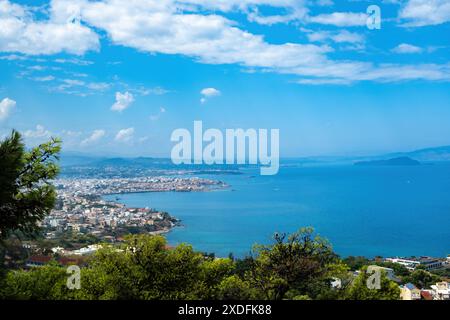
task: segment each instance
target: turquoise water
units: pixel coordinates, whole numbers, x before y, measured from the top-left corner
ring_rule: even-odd
[[[121,201],[129,206],[150,207],[167,211],[182,221],[183,226],[173,230],[166,236],[171,244],[186,242],[193,244],[195,249],[215,253],[220,256],[225,256],[232,252],[237,256],[245,255],[254,243],[269,243],[274,232],[292,232],[303,226],[313,226],[319,234],[329,239],[337,253],[344,255],[384,256],[405,255],[423,255],[444,256],[450,253],[450,164],[407,167],[368,167],[346,166],[296,167],[283,167],[277,176],[259,176],[256,171],[237,176],[209,176],[231,184],[230,190],[199,193],[144,193],[120,195]]]

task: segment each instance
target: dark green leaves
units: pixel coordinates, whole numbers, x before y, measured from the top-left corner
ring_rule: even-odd
[[[13,131],[10,136],[0,143],[0,239],[5,238],[13,231],[19,231],[25,234],[31,234],[37,229],[37,223],[43,219],[52,209],[55,203],[56,195],[54,188],[49,182],[56,177],[59,172],[59,167],[56,162],[61,148],[61,141],[53,138],[48,142],[41,145],[27,152],[21,138],[19,132]]]

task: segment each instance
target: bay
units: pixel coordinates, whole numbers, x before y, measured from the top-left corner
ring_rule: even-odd
[[[174,229],[166,235],[170,244],[174,245],[184,242],[192,244],[197,251],[213,252],[218,256],[226,256],[231,252],[236,256],[246,256],[254,243],[269,243],[274,232],[292,232],[304,226],[311,226],[331,242],[336,252],[343,256],[356,255],[371,257],[378,256],[445,256],[450,253],[450,164],[437,164],[435,165],[378,167],[345,165],[335,166],[282,167],[277,176],[259,176],[257,170],[247,170],[241,175],[199,176],[226,181],[231,187],[226,190],[207,192],[183,192],[120,194],[120,201],[131,207],[149,207],[165,211],[182,220],[182,226]],[[107,199],[114,200],[116,196],[111,194]]]

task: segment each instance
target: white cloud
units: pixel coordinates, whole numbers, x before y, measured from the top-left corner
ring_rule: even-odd
[[[127,91],[132,93],[137,96],[139,95],[143,96],[154,95],[164,95],[170,92],[170,91],[162,87],[158,86],[150,88],[141,85],[139,86],[133,87],[123,82],[120,82],[120,78],[117,75],[112,78],[116,81],[116,83],[122,84],[123,86]]]
[[[52,135],[51,134],[50,131],[46,130],[44,126],[40,125],[37,125],[35,130],[29,130],[25,131],[23,135],[24,135],[25,138],[33,139],[48,138]]]
[[[302,79],[298,81],[299,84],[314,85],[347,85],[351,84],[351,81],[343,79],[334,79],[330,78],[332,79]]]
[[[115,137],[115,141],[122,142],[128,142],[132,140],[134,136],[135,129],[133,128],[129,128],[127,129],[123,129],[118,132]]]
[[[342,61],[329,59],[326,54],[335,50],[326,45],[301,44],[297,43],[270,44],[262,36],[253,34],[238,28],[235,22],[217,14],[201,14],[194,11],[184,12],[177,1],[135,0],[127,3],[119,0],[107,0],[92,2],[79,0],[76,11],[79,19],[99,29],[104,30],[114,44],[131,47],[148,53],[179,54],[191,57],[202,63],[215,64],[236,64],[250,68],[288,74],[297,75],[302,79],[309,78],[340,79],[344,81],[392,81],[417,79],[430,80],[450,80],[450,76],[447,65],[433,65],[431,70],[426,70],[430,65],[386,65],[355,61]],[[336,12],[311,17],[309,22],[313,22],[341,26],[365,26],[367,21],[367,13]],[[229,2],[225,1],[214,2],[214,6],[222,6],[220,10],[230,10],[239,3],[235,1]],[[61,7],[70,2],[74,7],[72,0],[55,0]],[[193,3],[206,5],[206,1],[184,0],[184,4]],[[293,5],[292,1],[280,1],[275,2],[279,5]],[[247,6],[255,1],[244,1],[242,5]],[[61,9],[61,20],[68,16]],[[337,42],[345,39],[337,37]],[[391,79],[385,76],[392,74]]]
[[[55,87],[50,88],[50,90],[67,94],[71,94],[81,96],[86,96],[95,93],[104,91],[110,88],[111,84],[102,82],[86,82],[82,80],[76,79],[61,79],[62,84]]]
[[[368,17],[366,13],[341,12],[335,12],[328,14],[321,14],[314,16],[309,17],[308,21],[310,22],[327,25],[331,25],[341,27],[364,26],[366,26]]]
[[[342,30],[337,33],[331,37],[333,41],[337,42],[338,43],[361,43],[365,40],[364,36],[358,33],[354,32],[350,32],[346,30]]]
[[[81,86],[85,85],[85,82],[80,80],[74,79],[64,79],[63,82],[69,86]]]
[[[213,1],[209,0],[177,0],[178,3],[187,4],[193,4],[201,6],[208,9],[214,9],[222,11],[231,11],[236,9],[245,10],[250,7],[253,7],[259,5],[271,6],[275,7],[294,8],[304,6],[306,1],[300,0],[217,0]],[[167,1],[170,2],[170,0]]]
[[[299,6],[289,8],[287,13],[283,15],[279,15],[265,16],[259,12],[258,7],[253,7],[246,11],[249,13],[247,15],[249,21],[264,25],[271,25],[281,23],[286,23],[295,20],[301,20],[307,18],[308,9],[301,5],[297,5]]]
[[[64,130],[63,129],[62,134],[68,137],[72,137],[70,138],[77,137],[78,137],[83,133],[79,131]]]
[[[214,88],[204,88],[206,89],[202,89],[201,92],[202,95],[207,97],[211,97],[220,95],[221,93],[220,91]]]
[[[46,66],[38,65],[32,65],[34,66],[29,66],[28,69],[34,71],[42,71],[47,69],[47,67]]]
[[[315,3],[320,6],[330,6],[334,5],[334,4],[333,0],[316,0],[316,2]]]
[[[53,54],[64,52],[80,55],[90,50],[98,50],[99,46],[99,37],[94,31],[75,20],[56,21],[52,15],[48,20],[38,20],[34,17],[34,13],[30,7],[18,5],[6,0],[0,0],[0,51],[7,52],[19,52],[25,54],[35,55],[44,54]]]
[[[170,91],[160,87],[149,88],[151,89],[142,88],[136,89],[137,92],[145,96],[148,95],[163,95],[168,93]]]
[[[404,21],[404,26],[413,27],[417,27],[431,25],[436,25],[448,22],[450,21],[450,2],[447,0],[408,0],[405,4],[401,9],[399,13],[399,18]]]
[[[212,97],[219,96],[221,95],[221,93],[220,91],[216,89],[211,87],[212,88],[206,88],[202,89],[200,93],[201,93],[202,97],[200,101],[202,102],[200,103],[205,103],[208,99]]]
[[[217,64],[229,64],[236,63],[246,66],[266,68],[291,66],[310,63],[321,59],[323,54],[329,49],[314,45],[289,43],[277,45],[267,43],[262,36],[252,34],[237,28],[235,22],[216,14],[207,15],[182,12],[179,2],[167,1],[137,0],[125,3],[118,0],[109,0],[92,2],[82,1],[54,0],[53,11],[58,13],[58,19],[64,20],[73,15],[65,9],[68,4],[78,13],[81,20],[95,27],[105,31],[113,43],[130,47],[149,53],[180,54],[192,57],[204,63]],[[231,3],[223,1],[215,6],[221,6],[225,9],[230,8]],[[280,1],[279,3],[294,3],[294,1]],[[198,4],[206,4],[206,1],[197,1]],[[235,0],[232,7],[239,3]]]
[[[51,75],[47,76],[37,77],[33,78],[34,81],[42,82],[46,82],[55,80],[55,77]]]
[[[346,30],[339,31],[319,31],[315,32],[310,30],[307,34],[309,41],[314,42],[324,42],[328,40],[338,43],[362,43],[365,41],[365,37],[358,33],[354,32],[350,32]]]
[[[395,53],[404,54],[419,53],[423,52],[423,49],[420,47],[404,43],[403,43],[399,45],[391,50],[391,51]]]
[[[375,65],[372,63],[340,62],[342,63],[332,63],[320,66],[313,66],[297,70],[301,74],[310,76],[300,81],[314,80],[315,83],[322,81],[330,80],[330,85],[333,80],[337,85],[339,81],[349,83],[360,81],[374,81],[387,83],[405,81],[413,79],[433,81],[450,81],[450,63],[443,65],[431,64],[409,65],[387,64],[381,64]]]
[[[16,104],[16,101],[13,100],[8,98],[4,98],[4,99],[0,101],[0,121],[5,119],[9,116],[12,109],[15,108]]]
[[[0,60],[15,61],[22,61],[27,60],[27,57],[19,55],[11,54],[12,55],[8,55],[0,56]]]
[[[270,25],[277,23],[286,23],[295,20],[299,20],[304,18],[308,12],[307,6],[308,2],[307,0],[213,0],[178,0],[177,2],[182,5],[192,7],[193,5],[198,7],[198,9],[205,9],[225,12],[236,11],[240,11],[245,14],[247,14],[248,20],[256,23]],[[260,6],[271,7],[284,10],[284,14],[272,15],[265,15],[260,12],[259,8]],[[322,0],[317,3],[321,5],[329,3],[327,0]]]
[[[312,5],[313,1],[301,0],[164,0],[133,0],[129,1],[115,0],[53,0],[50,5],[48,19],[37,21],[28,7],[12,5],[8,1],[0,0],[0,51],[14,51],[12,47],[21,47],[18,51],[30,54],[59,52],[64,51],[79,53],[99,47],[98,36],[93,30],[103,33],[112,44],[129,47],[144,52],[187,56],[200,63],[213,64],[236,64],[246,69],[295,75],[302,81],[310,79],[339,82],[370,81],[396,81],[411,80],[450,81],[450,76],[448,64],[428,64],[412,65],[373,63],[344,60],[334,60],[327,56],[336,49],[322,44],[286,43],[276,44],[268,42],[263,36],[240,29],[239,24],[221,14],[237,10],[262,23],[276,23],[294,19],[301,23],[312,23],[336,26],[366,26],[367,13],[347,12],[337,12],[313,16],[305,9]],[[401,18],[416,22],[425,19],[407,8],[425,1],[411,0],[403,8]],[[355,35],[333,33],[331,40],[340,43],[349,42],[359,44]],[[263,16],[257,9],[265,5],[277,8],[277,12],[286,12],[278,16]],[[37,38],[30,38],[26,30],[36,26],[42,29]],[[446,12],[446,4],[442,1],[432,0],[432,7]],[[48,36],[46,28],[41,26],[55,26],[59,36]],[[88,93],[65,87],[63,92],[84,95]],[[440,13],[438,18],[428,18],[435,22],[445,20],[445,14]],[[68,34],[65,29],[68,25],[78,31]],[[320,4],[330,4],[328,0]]]
[[[89,75],[85,73],[71,72],[70,70],[68,73],[74,76],[75,77],[83,78],[87,78]]]
[[[87,138],[82,141],[81,144],[82,146],[86,146],[91,145],[97,142],[105,136],[106,134],[105,130],[97,129],[98,130],[94,130],[92,134]]]
[[[331,32],[327,31],[314,31],[310,30],[306,35],[307,36],[309,41],[312,42],[323,42],[329,39],[331,35]]]
[[[91,61],[79,59],[73,58],[69,59],[55,59],[54,61],[61,64],[72,64],[82,66],[88,66],[93,64],[93,62]]]
[[[108,89],[109,89],[110,85],[109,83],[99,82],[90,82],[85,85],[87,89],[89,89],[95,91],[104,91]]]
[[[116,92],[116,100],[114,104],[112,105],[111,110],[121,112],[128,108],[134,101],[134,97],[131,93],[127,92],[124,93]]]

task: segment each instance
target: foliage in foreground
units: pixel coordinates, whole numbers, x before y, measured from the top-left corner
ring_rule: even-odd
[[[120,247],[106,247],[95,254],[85,267],[81,268],[81,288],[77,290],[69,290],[66,285],[68,277],[66,269],[53,264],[27,271],[9,271],[0,287],[0,299],[46,299],[50,300],[71,299],[214,299],[299,299],[399,299],[399,287],[383,275],[380,290],[369,290],[365,285],[367,276],[362,272],[356,279],[352,277],[348,267],[334,254],[329,243],[315,234],[311,228],[304,228],[288,237],[276,234],[274,243],[266,246],[255,246],[252,256],[242,260],[206,256],[193,250],[191,246],[184,244],[169,249],[166,240],[159,236],[132,236]],[[329,285],[334,278],[340,278],[342,283],[341,288],[333,288]]]
[[[1,166],[0,175],[0,240],[7,238],[11,232],[16,231],[26,235],[31,234],[37,229],[37,223],[43,219],[54,207],[56,197],[56,193],[53,186],[49,181],[57,176],[59,168],[55,161],[58,157],[62,145],[58,139],[53,139],[27,152],[23,142],[21,136],[17,131],[12,131],[11,136],[0,142],[0,162]]]

